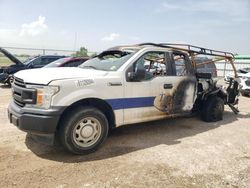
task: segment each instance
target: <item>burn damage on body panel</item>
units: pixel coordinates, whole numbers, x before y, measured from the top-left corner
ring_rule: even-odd
[[[173,88],[173,92],[169,93],[166,91],[161,94],[155,98],[154,102],[154,106],[159,110],[168,114],[173,114],[188,111],[194,107],[189,104],[188,105],[188,101],[194,101],[196,96],[196,92],[191,92],[193,96],[189,96],[189,89],[196,89],[196,79],[194,78],[186,78],[182,80]]]

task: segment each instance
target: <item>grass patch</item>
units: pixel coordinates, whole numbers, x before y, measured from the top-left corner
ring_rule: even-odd
[[[0,67],[3,66],[8,66],[13,64],[13,62],[12,62],[6,57],[0,57]]]
[[[0,56],[0,67],[5,66],[9,66],[13,64],[14,64],[10,59],[4,56]],[[22,62],[24,62],[27,58],[28,57],[16,57]]]

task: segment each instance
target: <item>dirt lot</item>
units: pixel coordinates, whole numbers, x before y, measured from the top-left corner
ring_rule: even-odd
[[[58,146],[53,147],[42,145],[34,141],[23,132],[19,130],[8,122],[6,110],[10,97],[10,89],[1,87],[0,90],[0,187],[56,187],[60,188],[65,187],[250,187],[250,98],[244,97],[240,97],[240,102],[239,107],[242,112],[238,115],[234,115],[227,107],[224,116],[224,120],[216,123],[205,123],[201,121],[197,117],[172,119],[168,120],[132,125],[119,128],[112,132],[107,141],[101,149],[94,153],[84,156],[76,156],[66,153]]]

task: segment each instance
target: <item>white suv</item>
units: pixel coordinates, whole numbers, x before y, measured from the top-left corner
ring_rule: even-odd
[[[241,74],[239,87],[241,94],[244,96],[246,96],[250,95],[250,73],[247,73],[242,75]]]

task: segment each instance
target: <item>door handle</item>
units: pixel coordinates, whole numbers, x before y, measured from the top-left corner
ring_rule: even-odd
[[[164,84],[164,89],[172,89],[173,88],[173,84]]]

